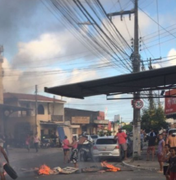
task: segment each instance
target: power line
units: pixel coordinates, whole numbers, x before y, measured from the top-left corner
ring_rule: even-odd
[[[160,37],[160,33],[159,20],[159,11],[158,4],[158,0],[156,0],[157,12],[157,16],[158,30],[158,35],[159,47],[159,51],[161,57],[161,50]]]

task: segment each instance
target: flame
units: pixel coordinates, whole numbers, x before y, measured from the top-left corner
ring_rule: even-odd
[[[38,173],[40,175],[50,175],[50,171],[51,171],[50,167],[49,167],[44,164],[45,165],[43,165],[39,168]]]
[[[113,164],[108,164],[108,163],[104,161],[104,162],[101,163],[101,166],[104,167],[109,168],[105,171],[113,172],[116,172],[121,170],[121,169],[112,165]]]

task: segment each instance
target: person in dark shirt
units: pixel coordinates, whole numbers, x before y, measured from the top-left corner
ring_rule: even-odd
[[[148,134],[147,139],[148,143],[147,156],[147,162],[149,159],[150,152],[152,155],[152,161],[154,161],[155,149],[156,137],[157,137],[154,131],[152,129],[151,132]]]
[[[169,164],[168,171],[170,174],[170,180],[176,180],[176,148],[175,147],[170,149],[171,155],[170,159],[169,160]]]

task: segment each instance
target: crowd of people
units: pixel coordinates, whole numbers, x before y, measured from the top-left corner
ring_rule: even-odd
[[[166,130],[161,131],[163,132],[157,133],[152,130],[147,134],[146,134],[144,130],[141,130],[141,144],[146,141],[148,142],[147,155],[146,160],[149,161],[149,157],[151,153],[152,161],[154,161],[155,154],[156,150],[156,144],[158,144],[157,149],[157,153],[156,153],[159,164],[159,173],[163,173],[166,177],[166,180],[176,180],[176,134],[172,131],[167,132]],[[142,150],[142,145],[141,148]]]

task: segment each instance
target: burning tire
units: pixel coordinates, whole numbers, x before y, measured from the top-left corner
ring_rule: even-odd
[[[5,164],[3,167],[7,174],[13,179],[17,179],[17,177],[18,177],[16,172],[14,170],[9,164]]]

